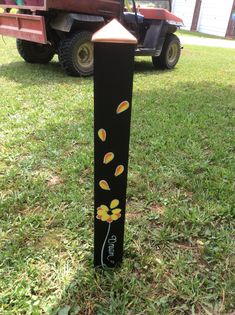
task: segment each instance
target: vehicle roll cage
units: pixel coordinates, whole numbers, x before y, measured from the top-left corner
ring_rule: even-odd
[[[169,10],[171,13],[172,7],[172,0],[161,0],[169,3]],[[125,0],[120,0],[121,6],[121,10],[122,8],[121,12],[125,11],[124,10],[125,4]],[[131,0],[133,5],[134,10],[136,11],[136,2],[135,0]],[[154,0],[156,1],[158,0]]]
[[[135,14],[135,19],[137,31],[139,27],[138,26],[138,15],[137,17],[138,12],[136,4],[136,1],[135,0],[131,0],[133,6],[133,10]],[[125,0],[120,0],[121,8],[120,17],[120,21],[123,21],[123,16],[125,5]],[[171,13],[172,7],[172,0],[163,0],[161,1],[165,1],[169,3],[169,10]],[[156,1],[158,0],[154,0]]]

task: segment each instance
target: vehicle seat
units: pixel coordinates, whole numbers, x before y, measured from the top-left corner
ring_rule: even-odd
[[[134,12],[124,12],[124,21],[127,23],[136,23],[136,17]],[[139,24],[143,23],[144,20],[144,16],[139,13],[137,13],[137,18],[138,24]]]

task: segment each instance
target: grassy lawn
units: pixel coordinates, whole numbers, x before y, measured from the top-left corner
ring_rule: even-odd
[[[56,60],[46,66],[24,64],[15,50],[14,40],[4,38],[0,45],[0,81],[1,91],[0,132],[0,314],[6,315],[23,314],[55,314],[60,310],[59,315],[69,314],[94,315],[113,315],[230,314],[235,310],[234,209],[234,153],[235,55],[233,50],[185,46],[180,62],[174,71],[154,71],[148,58],[137,60],[135,72],[127,216],[124,263],[121,269],[95,272],[92,266],[93,224],[93,78],[71,78],[64,75]]]
[[[178,35],[182,36],[184,35],[197,37],[206,38],[219,39],[228,40],[232,40],[230,39],[226,39],[228,38],[213,35],[205,34],[200,32],[194,31],[196,32],[190,31],[189,31],[181,29],[182,30],[178,30],[177,33]]]

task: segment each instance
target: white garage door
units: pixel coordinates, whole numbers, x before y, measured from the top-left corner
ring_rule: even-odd
[[[233,1],[234,0],[202,0],[200,17],[199,18],[198,27],[198,31],[203,33],[220,36],[225,36],[231,12]]]
[[[191,29],[192,21],[195,7],[196,1],[197,0],[174,0],[173,3],[172,10],[174,14],[183,19],[185,27],[184,28],[184,29],[189,30]]]

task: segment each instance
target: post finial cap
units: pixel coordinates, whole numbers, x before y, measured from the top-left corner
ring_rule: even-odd
[[[117,43],[130,44],[135,44],[137,43],[137,39],[121,24],[115,19],[114,19],[94,34],[92,38],[92,42]]]

